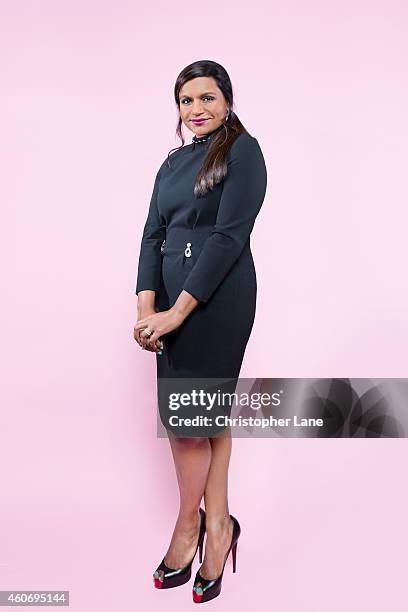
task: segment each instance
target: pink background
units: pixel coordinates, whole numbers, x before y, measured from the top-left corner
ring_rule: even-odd
[[[181,68],[197,59],[212,59],[226,66],[233,82],[236,113],[263,149],[268,169],[268,193],[251,238],[259,287],[257,314],[241,375],[276,377],[405,377],[408,354],[407,227],[407,6],[398,1],[324,1],[176,4],[167,2],[137,3],[118,0],[55,2],[2,2],[0,54],[2,254],[2,361],[0,589],[70,589],[72,611],[127,612],[147,606],[161,610],[191,610],[191,584],[169,591],[155,591],[150,578],[168,545],[178,507],[178,492],[168,441],[156,438],[155,355],[138,350],[132,332],[136,317],[136,267],[142,229],[157,168],[170,148],[177,146],[173,84]],[[235,576],[228,560],[221,597],[206,605],[222,610],[272,607],[280,612],[319,612],[404,610],[406,605],[406,440],[235,440],[230,471],[230,509],[242,525]]]

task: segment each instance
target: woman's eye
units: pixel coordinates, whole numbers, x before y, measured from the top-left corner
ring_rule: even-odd
[[[214,100],[214,97],[210,96],[205,96],[204,95],[203,100]],[[185,105],[186,101],[187,103],[191,101],[191,100],[186,98],[181,101],[182,102],[180,103]]]

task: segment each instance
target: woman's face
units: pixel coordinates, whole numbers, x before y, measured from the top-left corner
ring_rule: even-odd
[[[198,136],[203,135],[216,129],[225,121],[228,105],[221,90],[219,89],[215,80],[213,77],[197,77],[185,83],[181,89],[179,95],[179,101],[180,115],[183,122],[191,131]]]

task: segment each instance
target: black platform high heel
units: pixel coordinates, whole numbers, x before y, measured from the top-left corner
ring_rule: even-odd
[[[233,572],[236,573],[236,557],[237,543],[241,530],[240,526],[235,516],[229,515],[233,522],[233,531],[230,546],[225,557],[222,571],[219,577],[215,579],[207,579],[203,578],[198,569],[195,579],[193,589],[193,601],[196,603],[202,603],[210,600],[218,596],[221,591],[222,580],[226,562],[230,552],[232,549]]]
[[[177,587],[189,581],[191,577],[191,568],[198,549],[199,549],[199,561],[202,562],[202,558],[203,542],[206,528],[205,527],[205,512],[201,507],[199,510],[201,518],[199,534],[197,545],[192,559],[188,565],[176,569],[167,567],[164,562],[164,558],[154,573],[153,578],[154,586],[161,589]]]

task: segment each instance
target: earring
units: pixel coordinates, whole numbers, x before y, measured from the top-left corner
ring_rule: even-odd
[[[228,109],[226,115],[226,119],[225,119],[227,122],[230,116],[230,109]]]

